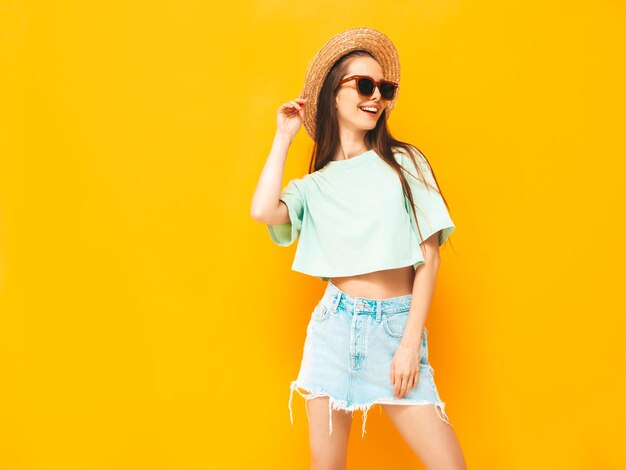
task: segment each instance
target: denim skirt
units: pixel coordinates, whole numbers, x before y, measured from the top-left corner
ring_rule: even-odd
[[[434,380],[434,370],[428,360],[428,333],[425,326],[420,342],[420,366],[418,382],[403,398],[394,398],[394,388],[390,380],[390,367],[395,352],[399,346],[409,314],[412,294],[382,299],[349,296],[329,280],[324,294],[313,310],[307,328],[301,363],[297,379],[291,382],[289,400],[290,420],[293,425],[292,401],[294,389],[306,400],[322,396],[329,397],[329,434],[332,434],[332,410],[362,411],[362,439],[364,435],[368,409],[375,404],[410,405],[434,405],[440,419],[451,425],[445,410],[445,402],[441,401]]]

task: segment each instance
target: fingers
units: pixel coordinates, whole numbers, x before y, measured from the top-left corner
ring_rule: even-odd
[[[402,382],[401,393],[401,397],[405,397],[409,390],[409,387],[410,377],[403,377]]]
[[[289,114],[293,114],[298,112],[300,110],[305,106],[307,98],[297,98],[283,104],[279,109],[281,111],[285,111]]]
[[[408,378],[405,376],[399,376],[401,377],[396,377],[394,389],[394,394],[396,398],[401,398],[405,397],[407,389],[407,384]]]
[[[394,386],[394,396],[397,398],[404,398],[408,393],[412,389],[417,385],[419,377],[419,373],[414,373],[410,375],[397,375],[394,373],[392,373],[391,382]]]
[[[288,102],[283,105],[286,108],[297,108],[299,111],[304,106],[304,102],[300,102],[299,104],[298,100],[293,100]]]
[[[406,361],[407,361],[406,357],[400,357],[398,358],[394,355],[389,368],[389,379],[392,386],[393,384],[394,394],[394,398],[404,398],[417,384],[419,379],[420,365],[420,359],[419,355],[414,355],[413,357],[409,357],[407,365]]]

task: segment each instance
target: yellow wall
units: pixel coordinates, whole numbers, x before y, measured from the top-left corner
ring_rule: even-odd
[[[289,270],[295,249],[273,246],[265,227],[249,218],[250,201],[273,138],[277,106],[298,96],[309,59],[330,36],[349,27],[368,26],[383,30],[397,44],[402,62],[402,92],[389,124],[395,136],[420,146],[433,165],[458,228],[443,251],[436,296],[428,320],[431,365],[471,469],[612,469],[624,464],[621,427],[625,417],[624,219],[624,6],[618,2],[380,2],[225,2],[222,10],[205,2],[36,2],[0,0],[0,469],[112,469],[309,468],[304,399],[294,394],[294,427],[289,423],[288,384],[296,377],[309,314],[324,289],[322,281]],[[385,415],[375,407],[368,416],[366,439],[360,439],[361,414],[355,411],[349,469],[418,468],[418,462]],[[313,143],[302,128],[289,154],[284,181],[305,174]]]

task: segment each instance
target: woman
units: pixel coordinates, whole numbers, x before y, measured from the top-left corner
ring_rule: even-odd
[[[416,147],[392,138],[386,123],[399,93],[400,66],[396,48],[385,34],[369,28],[356,28],[342,32],[329,40],[309,64],[301,97],[279,106],[275,138],[252,202],[252,218],[267,225],[271,239],[278,245],[287,246],[300,237],[292,269],[328,281],[326,290],[310,316],[298,379],[292,382],[289,402],[290,414],[294,389],[306,399],[312,459],[319,468],[343,468],[347,459],[347,446],[354,409],[363,410],[363,436],[368,411],[375,403],[381,405],[408,444],[428,468],[466,469],[461,449],[434,382],[434,370],[428,361],[427,329],[424,325],[433,294],[439,263],[439,249],[455,228],[428,161]],[[280,192],[287,150],[303,123],[315,143],[312,162],[313,172],[293,180]]]

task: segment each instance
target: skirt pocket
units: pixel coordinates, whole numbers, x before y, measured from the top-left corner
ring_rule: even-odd
[[[323,304],[319,303],[318,303],[314,309],[311,316],[311,319],[318,322],[322,322],[326,320],[330,315],[330,309]]]
[[[404,333],[408,319],[409,313],[408,312],[392,313],[393,314],[383,313],[382,318],[382,325],[384,330],[388,337],[392,338],[399,345]],[[427,329],[424,325],[420,346],[420,363],[424,365],[428,365],[428,352]]]

